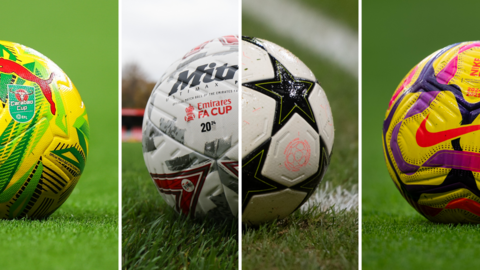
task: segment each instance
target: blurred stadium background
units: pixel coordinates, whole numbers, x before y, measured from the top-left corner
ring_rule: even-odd
[[[122,0],[122,7],[122,133],[122,141],[137,142],[141,140],[141,125],[143,117],[143,111],[152,90],[158,79],[173,62],[180,58],[194,47],[210,39],[226,35],[238,34],[239,10],[239,1],[208,0],[204,1],[144,0],[140,6],[137,1],[129,0]]]
[[[122,142],[141,142],[142,134],[141,130],[144,112],[149,96],[155,85],[154,81],[148,78],[146,73],[137,63],[127,63],[122,68],[122,112],[121,110],[122,118]]]
[[[362,260],[363,269],[450,269],[458,267],[465,269],[478,267],[479,260],[473,251],[479,249],[480,238],[478,234],[478,226],[453,226],[431,223],[415,211],[398,192],[389,175],[385,163],[382,145],[382,126],[389,101],[398,85],[411,68],[431,53],[448,45],[464,41],[479,40],[478,31],[471,27],[477,23],[477,16],[480,5],[474,2],[454,4],[450,1],[414,1],[390,2],[375,0],[362,0],[362,7],[362,183]]]

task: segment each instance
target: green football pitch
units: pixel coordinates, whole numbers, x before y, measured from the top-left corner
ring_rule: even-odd
[[[314,203],[312,209],[305,211],[298,211],[284,220],[262,225],[258,228],[243,228],[242,241],[242,268],[249,269],[356,269],[358,265],[358,210],[336,211],[332,208],[326,209],[321,205]],[[242,35],[261,38],[271,41],[291,51],[310,68],[325,91],[331,105],[335,128],[335,139],[331,163],[318,189],[325,189],[327,181],[329,185],[327,192],[331,192],[339,187],[356,193],[358,180],[358,80],[335,64],[308,49],[305,45],[309,40],[299,40],[292,37],[292,33],[279,31],[251,12],[254,7],[244,8],[242,15]],[[358,9],[358,2],[350,0],[336,1],[319,1],[303,0],[296,2],[307,10],[325,14],[346,27],[353,33],[357,33]],[[298,31],[302,31],[302,25],[298,22]]]
[[[381,129],[388,103],[394,91],[404,76],[422,59],[437,50],[454,43],[479,39],[478,32],[471,27],[476,21],[479,5],[454,4],[450,1],[405,1],[397,2],[364,0],[362,5],[363,17],[362,23],[363,39],[362,57],[363,61],[362,102],[362,259],[363,269],[476,269],[480,262],[477,252],[480,248],[480,226],[472,225],[461,225],[457,226],[432,223],[416,212],[403,198],[395,187],[387,171],[383,155]]]
[[[118,1],[112,0],[99,2],[91,0],[85,1],[55,1],[27,1],[2,3],[1,16],[3,22],[0,39],[19,43],[35,49],[49,58],[62,68],[76,86],[86,106],[90,124],[90,151],[83,175],[69,199],[49,219],[42,221],[20,220],[8,221],[0,220],[0,269],[118,269]]]

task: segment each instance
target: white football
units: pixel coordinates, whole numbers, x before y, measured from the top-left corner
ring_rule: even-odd
[[[178,212],[191,217],[201,217],[210,216],[215,218],[236,217],[238,212],[238,36],[225,36],[202,43],[193,49],[180,59],[172,64],[156,85],[149,99],[145,112],[143,126],[143,150],[145,162],[156,188],[167,203]]]
[[[334,139],[334,130],[332,114],[326,94],[311,71],[305,64],[289,51],[271,42],[257,38],[243,37],[242,42],[242,150],[242,222],[251,225],[256,225],[276,219],[283,219],[300,207],[313,193],[322,179],[330,161]]]

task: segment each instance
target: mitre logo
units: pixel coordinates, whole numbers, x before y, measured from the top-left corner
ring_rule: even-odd
[[[188,70],[181,72],[178,77],[177,82],[173,86],[169,94],[169,96],[177,92],[179,89],[182,90],[189,86],[189,88],[197,86],[202,82],[205,83],[209,83],[215,81],[222,81],[232,79],[234,78],[234,76],[238,69],[238,65],[234,65],[228,66],[228,62],[223,65],[216,67],[216,63],[211,63],[199,66],[198,66],[194,72],[189,74]]]

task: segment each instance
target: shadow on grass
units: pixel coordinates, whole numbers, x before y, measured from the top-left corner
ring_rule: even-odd
[[[319,206],[314,206],[305,211],[296,211],[289,216],[283,219],[276,219],[260,225],[250,225],[242,224],[243,229],[242,232],[244,234],[249,232],[261,230],[276,231],[281,231],[289,228],[302,229],[309,229],[314,228],[327,230],[334,226],[335,226],[347,223],[355,216],[356,211],[345,211],[347,210],[335,211],[334,205],[325,211],[322,211]],[[349,220],[345,220],[346,217]],[[358,222],[354,222],[356,225]]]
[[[362,229],[362,234],[368,237],[369,235],[373,236],[381,234],[391,234],[395,231],[395,234],[403,233],[408,234],[422,233],[435,235],[443,233],[449,233],[452,231],[478,231],[480,224],[464,223],[438,223],[430,221],[424,217],[413,211],[407,214],[399,214],[385,213],[370,211],[364,214]]]

